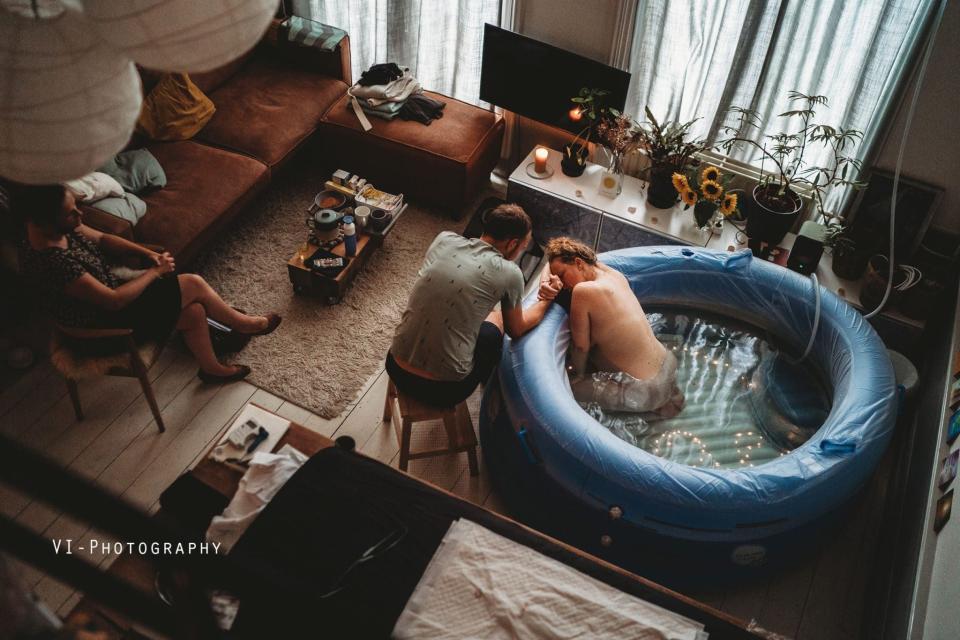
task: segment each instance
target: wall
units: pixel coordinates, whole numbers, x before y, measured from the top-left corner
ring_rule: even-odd
[[[957,61],[960,57],[960,2],[948,1],[943,18],[925,74],[904,154],[901,174],[945,188],[945,194],[932,225],[956,233],[960,233],[960,127],[957,123],[960,101],[957,84]],[[903,98],[893,125],[884,143],[877,163],[880,167],[892,171],[895,167],[905,120],[915,84],[912,80]]]
[[[949,1],[928,67],[917,106],[904,158],[902,173],[907,176],[943,187],[947,190],[932,225],[960,234],[960,99],[957,85],[957,61],[960,55],[960,1]],[[517,28],[521,33],[603,62],[608,61],[618,4],[629,0],[518,0]],[[521,118],[519,142],[520,158],[537,143],[557,148],[564,143],[564,134],[558,130]],[[909,100],[903,100],[890,133],[882,146],[877,165],[889,170],[894,168]]]

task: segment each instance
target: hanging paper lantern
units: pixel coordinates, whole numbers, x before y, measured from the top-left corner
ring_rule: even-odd
[[[141,105],[141,87],[139,77],[132,62],[100,39],[76,11],[42,11],[39,15],[53,18],[27,17],[8,11],[0,3],[0,175],[18,181],[37,184],[63,181],[81,176],[100,166],[125,146],[132,133]]]
[[[155,70],[194,72],[208,71],[221,66],[250,50],[262,37],[278,6],[278,0],[83,0],[84,12],[98,34],[141,65]]]

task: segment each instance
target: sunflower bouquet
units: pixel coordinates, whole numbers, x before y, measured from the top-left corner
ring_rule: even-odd
[[[698,228],[702,229],[713,226],[724,219],[738,213],[738,194],[728,192],[729,177],[723,175],[717,167],[708,165],[699,171],[691,171],[687,173],[673,173],[672,182],[684,205],[684,211],[694,206],[694,217]]]

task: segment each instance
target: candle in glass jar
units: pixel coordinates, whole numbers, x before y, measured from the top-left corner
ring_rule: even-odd
[[[548,156],[548,149],[540,147],[535,150],[535,163],[534,168],[536,173],[542,173],[546,172],[546,164]]]

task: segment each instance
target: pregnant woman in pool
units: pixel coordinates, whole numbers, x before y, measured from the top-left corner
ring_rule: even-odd
[[[676,384],[677,360],[656,338],[637,299],[623,275],[599,262],[592,248],[569,238],[562,237],[551,240],[547,245],[546,254],[551,272],[560,278],[565,288],[571,289],[570,328],[573,347],[571,351],[571,385],[575,398],[582,403],[596,403],[603,409],[609,411],[654,412],[666,417],[673,417],[683,409],[684,399]]]

